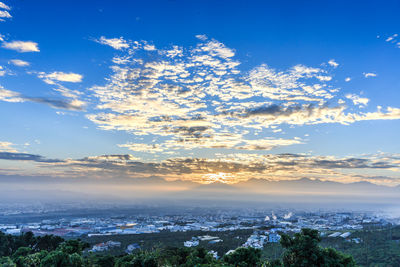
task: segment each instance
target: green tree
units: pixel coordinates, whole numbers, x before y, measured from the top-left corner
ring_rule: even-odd
[[[204,248],[194,248],[196,249],[192,249],[191,253],[186,257],[185,263],[180,266],[184,267],[183,266],[187,267],[196,266],[213,266],[217,265],[217,262],[211,254]]]
[[[259,266],[261,265],[261,250],[250,247],[248,248],[239,248],[237,249],[233,252],[223,257],[223,261],[236,267]]]
[[[84,263],[82,257],[77,253],[69,254],[63,251],[57,250],[50,252],[41,262],[41,263],[40,267],[66,267],[64,266],[73,267],[82,267]]]
[[[115,257],[111,255],[107,255],[103,256],[102,255],[90,254],[86,259],[86,266],[97,267],[105,267],[114,266],[115,264]]]
[[[15,267],[17,266],[10,257],[1,257],[0,260],[0,266],[3,267]]]
[[[19,247],[16,252],[12,255],[12,258],[15,259],[19,257],[22,257],[27,256],[27,255],[32,253],[32,249],[28,247]]]
[[[5,256],[10,256],[12,253],[12,248],[13,246],[11,242],[12,241],[12,237],[9,235],[7,235],[0,231],[0,257]]]
[[[68,240],[61,243],[57,249],[58,250],[62,251],[68,254],[72,254],[74,253],[81,254],[84,249],[89,248],[89,244],[78,239],[76,240]]]
[[[296,233],[294,237],[284,234],[281,239],[281,244],[286,250],[283,256],[283,266],[291,267],[295,266],[296,267],[352,267],[356,266],[354,259],[351,256],[343,254],[331,248],[325,249],[318,245],[321,239],[317,230],[307,229],[302,229],[301,233]]]
[[[282,267],[282,263],[280,259],[275,259],[277,260],[274,260],[271,262],[268,261],[264,263],[263,267]]]
[[[43,250],[52,251],[56,249],[63,241],[64,243],[64,239],[58,236],[50,235],[45,235],[43,236],[38,236],[34,247],[35,251],[39,251]]]
[[[115,261],[115,265],[113,266],[118,267],[127,267],[134,266],[130,263],[134,258],[136,256],[132,255],[127,255],[120,257]]]

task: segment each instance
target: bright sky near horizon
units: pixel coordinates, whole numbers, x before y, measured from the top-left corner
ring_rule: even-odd
[[[217,181],[232,183],[252,178],[260,178],[273,180],[311,178],[343,182],[368,181],[379,184],[396,185],[400,183],[400,67],[400,38],[399,1],[306,1],[155,1],[10,1],[0,1],[0,175],[72,177],[142,177],[157,176],[169,179],[180,179],[206,183]]]

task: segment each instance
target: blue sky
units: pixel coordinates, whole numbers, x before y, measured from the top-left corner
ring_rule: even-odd
[[[186,179],[202,182],[222,181],[230,183],[254,177],[275,180],[306,177],[344,182],[363,181],[392,185],[399,184],[400,143],[397,138],[400,127],[400,74],[399,1],[324,2],[312,1],[178,1],[2,1],[0,5],[0,126],[0,174],[56,176],[114,176],[145,177],[156,175],[169,179]]]

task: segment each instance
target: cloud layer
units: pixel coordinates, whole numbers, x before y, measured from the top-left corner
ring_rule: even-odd
[[[34,162],[38,167],[36,175],[44,174],[65,177],[87,177],[107,179],[122,178],[143,178],[157,176],[170,180],[186,180],[201,183],[221,182],[228,183],[235,183],[248,180],[252,178],[272,180],[295,180],[303,177],[349,183],[347,182],[367,181],[379,184],[396,185],[400,183],[398,172],[400,168],[400,155],[392,154],[383,154],[367,155],[360,157],[347,157],[315,156],[304,154],[266,154],[262,155],[241,153],[218,155],[214,158],[172,158],[157,162],[144,162],[130,154],[93,156],[80,159],[49,159],[39,155],[7,151],[0,153],[0,159],[13,161],[28,162]],[[6,149],[10,150],[10,144],[3,142]],[[386,172],[388,175],[374,175],[380,172]],[[369,175],[359,174],[366,171]]]
[[[239,68],[241,64],[235,57],[236,51],[219,42],[204,35],[198,35],[198,45],[187,48],[175,45],[160,50],[146,41],[132,41],[121,38],[107,39],[103,37],[96,41],[122,51],[112,59],[111,73],[105,84],[94,86],[90,89],[98,100],[97,111],[87,115],[88,119],[98,125],[101,129],[126,131],[132,134],[132,141],[119,145],[136,152],[163,153],[173,154],[183,150],[224,148],[228,149],[261,151],[283,146],[305,143],[298,137],[281,139],[272,134],[281,131],[279,127],[335,123],[347,125],[357,121],[372,120],[400,119],[400,109],[387,107],[385,112],[380,106],[371,112],[350,111],[349,106],[353,105],[352,110],[366,107],[369,102],[368,98],[350,94],[343,96],[333,82],[332,68],[338,68],[339,64],[333,59],[322,65],[329,68],[296,65],[286,70],[276,70],[265,63],[244,72]],[[143,136],[152,136],[152,144],[139,142]],[[372,73],[366,73],[365,77],[372,77]],[[347,103],[341,97],[349,99]]]

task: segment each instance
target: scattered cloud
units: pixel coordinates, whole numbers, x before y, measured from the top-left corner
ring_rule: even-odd
[[[30,63],[26,61],[18,59],[12,59],[14,60],[10,60],[9,63],[10,64],[21,67],[25,67],[30,65]]]
[[[338,93],[340,89],[333,84],[331,73],[327,69],[300,65],[296,65],[286,70],[277,70],[264,63],[246,72],[239,70],[240,62],[235,59],[235,51],[215,39],[210,39],[205,36],[196,36],[200,41],[196,46],[187,48],[173,45],[164,49],[154,47],[149,51],[147,41],[129,41],[132,45],[111,60],[114,64],[110,66],[112,73],[103,85],[97,85],[90,88],[98,102],[97,109],[86,117],[104,130],[120,130],[132,134],[132,141],[119,145],[132,151],[168,154],[199,149],[225,149],[262,151],[288,145],[301,144],[303,140],[264,137],[260,140],[260,132],[284,124],[291,126],[330,123],[350,124],[356,121],[398,119],[400,115],[398,108],[387,107],[385,113],[382,108],[374,112],[350,112]],[[349,95],[353,105],[360,107],[366,106],[369,100],[355,95]],[[154,141],[150,144],[139,141],[139,136],[152,136]],[[338,63],[331,59],[328,64],[336,68]],[[154,58],[154,51],[158,56]]]
[[[40,52],[40,51],[36,42],[28,41],[13,41],[9,42],[3,42],[2,47],[7,49],[14,50],[18,52],[24,53],[25,52]]]
[[[340,65],[333,59],[332,59],[328,61],[328,64],[333,67],[336,68]]]
[[[363,73],[364,77],[367,78],[371,77],[375,77],[378,75],[375,73]]]
[[[156,49],[154,45],[147,44],[146,43],[143,47],[144,50],[149,51],[156,51]]]
[[[11,8],[7,5],[2,2],[0,2],[0,9],[11,10]]]
[[[129,45],[122,37],[118,38],[107,38],[103,36],[101,36],[100,39],[96,39],[95,41],[101,44],[110,46],[111,47],[117,50],[121,50],[125,48],[129,48]]]
[[[12,18],[11,14],[9,12],[4,10],[0,10],[0,21],[2,21],[6,18]]]
[[[242,145],[238,146],[238,149],[245,150],[270,150],[277,147],[286,146],[297,144],[303,144],[302,140],[299,138],[296,138],[292,139],[274,139],[254,140],[246,140],[244,145]]]
[[[391,42],[395,40],[398,36],[398,34],[393,34],[393,35],[388,37],[385,41],[387,42]]]
[[[205,41],[209,38],[207,36],[203,34],[204,35],[196,35],[195,37],[201,40],[201,41]]]
[[[367,106],[367,105],[369,101],[369,99],[368,98],[364,98],[354,94],[348,94],[347,93],[346,98],[351,99],[354,105]]]
[[[82,82],[83,76],[80,74],[70,72],[68,73],[57,71],[55,72],[48,73],[42,72],[37,73],[39,78],[40,78],[45,82],[53,85],[57,83],[55,82],[68,82],[75,83]]]
[[[0,21],[5,21],[5,19],[7,19],[12,18],[11,14],[7,11],[10,11],[11,9],[10,7],[2,2],[0,2]],[[0,41],[2,41],[2,38],[0,38]]]
[[[183,137],[177,142],[174,140],[170,140],[164,143],[158,144],[133,143],[121,144],[118,146],[127,148],[132,151],[136,152],[157,153],[161,152],[170,153],[175,150],[184,149],[188,150],[204,148],[211,148],[245,150],[254,151],[267,150],[271,150],[278,147],[288,146],[298,144],[303,144],[303,142],[300,138],[288,139],[275,139],[275,138],[248,140],[240,134],[222,133],[223,134],[218,133],[211,137],[201,137],[199,132],[195,134],[199,134],[199,136],[194,135],[192,136]]]
[[[390,36],[389,36],[384,40],[387,42],[393,44],[398,48],[400,48],[400,41],[399,36],[398,34],[394,34]]]

